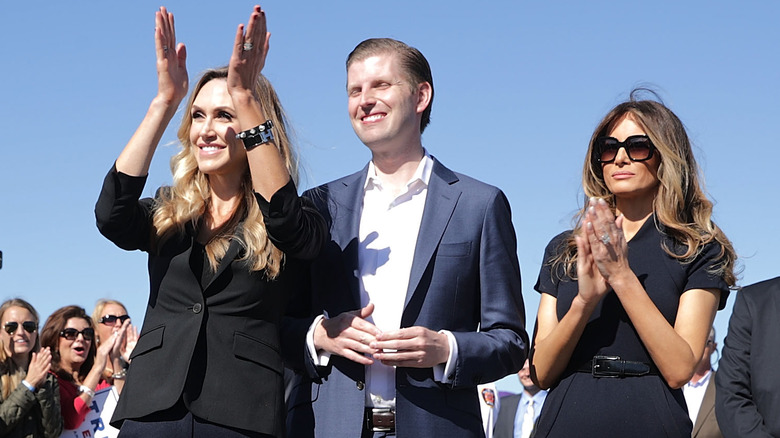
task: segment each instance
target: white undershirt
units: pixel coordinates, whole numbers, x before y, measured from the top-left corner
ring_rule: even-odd
[[[710,378],[712,374],[711,369],[701,379],[694,383],[689,382],[683,387],[683,391],[686,402],[688,408],[689,416],[693,424],[695,424]]]

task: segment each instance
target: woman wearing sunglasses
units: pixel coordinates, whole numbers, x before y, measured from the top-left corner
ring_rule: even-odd
[[[92,321],[83,308],[76,306],[67,306],[57,310],[50,315],[41,332],[41,344],[52,351],[51,371],[56,375],[59,384],[61,409],[65,429],[74,429],[80,426],[89,411],[95,392],[110,386],[102,377],[102,373],[109,361],[117,368],[121,367],[120,358],[120,349],[129,320],[125,322],[124,329],[116,332],[97,349],[95,339],[95,332]],[[117,391],[121,392],[122,386],[121,381],[116,382]]]
[[[724,306],[730,289],[735,283],[735,253],[727,237],[711,220],[712,203],[706,198],[699,181],[699,172],[684,125],[666,106],[653,100],[637,100],[635,95],[644,90],[633,90],[630,100],[614,107],[599,124],[590,141],[583,172],[585,204],[577,216],[577,229],[557,235],[548,245],[535,289],[541,294],[535,337],[531,355],[532,376],[541,388],[551,388],[537,426],[538,437],[690,437],[692,427],[681,388],[690,379],[702,354],[716,311]]]
[[[27,302],[19,298],[6,301],[0,306],[0,323],[3,329],[0,333],[0,388],[0,436],[11,438],[25,438],[36,437],[55,438],[60,436],[62,428],[59,400],[60,396],[57,381],[49,372],[52,356],[49,348],[41,349],[38,337],[39,313]]]
[[[109,299],[99,299],[96,304],[92,314],[93,323],[96,330],[96,340],[97,346],[100,346],[103,340],[109,339],[118,331],[126,326],[126,333],[120,349],[121,353],[120,360],[121,367],[115,369],[113,363],[107,360],[106,367],[103,372],[103,378],[110,384],[114,384],[115,380],[123,380],[126,375],[127,368],[129,364],[129,357],[138,339],[138,333],[136,327],[131,324],[126,325],[125,322],[131,320],[125,307],[120,301]]]

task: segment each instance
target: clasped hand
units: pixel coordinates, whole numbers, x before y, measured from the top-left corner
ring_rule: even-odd
[[[338,355],[363,365],[372,365],[376,359],[389,366],[428,368],[446,362],[449,355],[449,343],[446,335],[418,326],[383,332],[366,320],[374,312],[374,305],[370,303],[365,307],[355,311],[343,313],[333,318],[325,319],[315,328],[314,337],[315,349]]]
[[[623,215],[615,217],[606,202],[602,199],[591,199],[578,234],[574,237],[577,245],[577,271],[580,297],[586,301],[599,300],[608,292],[610,279],[630,268],[627,259],[628,246],[622,229]]]

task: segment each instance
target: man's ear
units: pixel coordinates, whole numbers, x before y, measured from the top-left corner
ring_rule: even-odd
[[[418,84],[417,89],[417,95],[418,99],[417,108],[417,113],[420,114],[424,112],[426,108],[430,105],[432,94],[432,87],[428,81]]]

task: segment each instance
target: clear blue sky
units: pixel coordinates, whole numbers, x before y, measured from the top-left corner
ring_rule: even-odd
[[[589,136],[598,120],[636,85],[651,84],[686,124],[715,206],[715,219],[733,241],[742,261],[742,285],[780,275],[778,263],[780,205],[778,201],[780,149],[774,133],[780,119],[780,51],[780,3],[767,1],[718,2],[700,0],[639,2],[575,1],[491,1],[475,3],[409,0],[386,2],[268,0],[264,5],[273,39],[265,73],[275,85],[294,125],[306,171],[301,190],[360,169],[371,156],[354,134],[347,119],[344,61],[350,50],[365,37],[395,37],[421,49],[432,65],[436,92],[431,125],[423,136],[424,145],[447,166],[502,188],[511,202],[517,235],[529,332],[532,328],[539,295],[532,289],[547,240],[570,225],[570,218],[581,203],[580,174]],[[5,256],[0,275],[0,300],[19,295],[35,304],[43,318],[60,306],[77,303],[90,310],[100,296],[125,301],[136,323],[142,319],[148,294],[145,254],[118,250],[95,229],[93,207],[104,175],[141,120],[156,90],[153,38],[155,2],[136,0],[124,2],[13,2],[5,3],[0,37],[1,77],[0,120],[5,145],[0,160],[0,248]],[[247,19],[253,2],[199,2],[178,0],[165,3],[175,15],[179,40],[187,44],[191,80],[203,69],[227,63],[236,26]],[[169,159],[175,150],[176,117],[155,157],[145,193],[151,196],[157,186],[170,183]],[[721,344],[734,297],[715,320]],[[516,392],[518,380],[510,375],[498,387]]]

